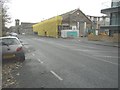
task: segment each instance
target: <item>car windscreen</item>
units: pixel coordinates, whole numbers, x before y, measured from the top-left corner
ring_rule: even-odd
[[[0,45],[17,45],[21,43],[15,38],[2,38],[4,39],[0,40]]]

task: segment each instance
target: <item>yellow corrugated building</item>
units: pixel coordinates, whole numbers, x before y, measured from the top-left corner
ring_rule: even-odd
[[[48,36],[58,38],[58,26],[62,24],[62,17],[61,16],[57,16],[55,17],[54,17],[50,19],[43,21],[37,24],[33,25],[33,32],[37,32],[39,36]]]
[[[79,30],[79,35],[86,35],[85,29],[86,31],[90,29],[91,29],[92,22],[80,9],[76,9],[71,11],[57,16],[43,21],[34,25],[33,26],[33,32],[39,34],[37,35],[41,36],[55,37],[56,38],[61,37],[61,30],[70,30],[74,27]],[[79,22],[79,26],[78,24]]]

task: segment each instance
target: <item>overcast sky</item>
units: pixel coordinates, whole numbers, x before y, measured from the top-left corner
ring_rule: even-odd
[[[101,9],[110,7],[111,1],[112,0],[10,0],[9,6],[10,10],[9,8],[9,13],[12,18],[12,23],[8,26],[14,26],[15,24],[14,20],[16,19],[20,19],[20,22],[39,22],[44,19],[47,19],[54,16],[59,15],[64,13],[78,8],[84,13],[87,15],[97,16],[101,16],[104,15],[100,13],[100,11]]]

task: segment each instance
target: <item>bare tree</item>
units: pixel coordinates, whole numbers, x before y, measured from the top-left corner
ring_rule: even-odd
[[[0,6],[1,10],[2,24],[2,32],[5,33],[7,28],[6,26],[9,22],[10,23],[11,18],[10,17],[8,14],[8,9],[9,9],[7,5],[6,5],[8,2],[8,0],[0,0]]]

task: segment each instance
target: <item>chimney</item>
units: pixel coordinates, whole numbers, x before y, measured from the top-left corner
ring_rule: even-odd
[[[19,19],[15,19],[15,26],[18,26],[20,21]]]

